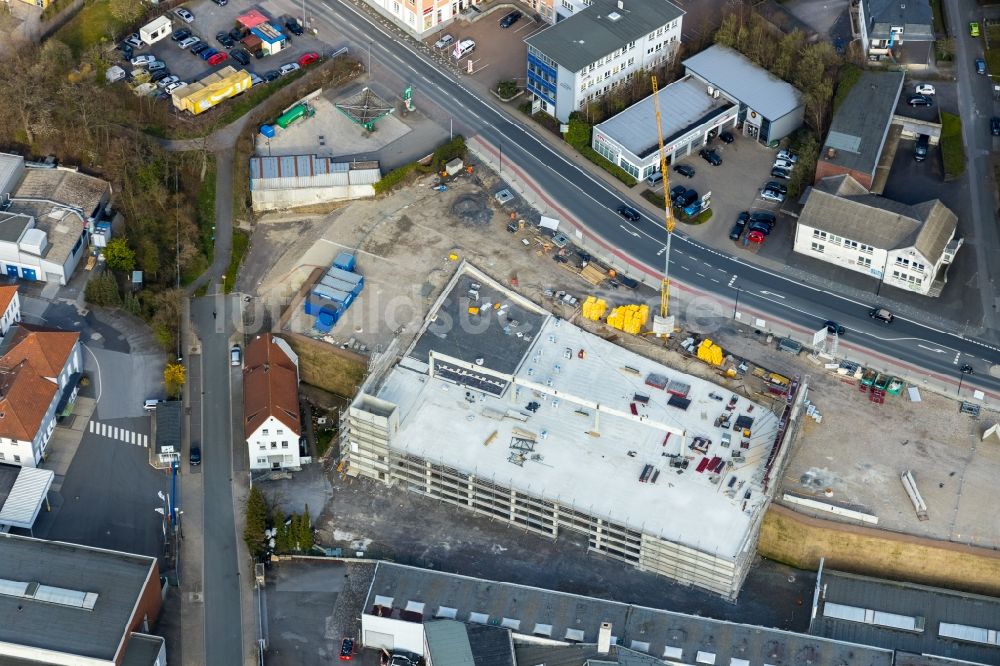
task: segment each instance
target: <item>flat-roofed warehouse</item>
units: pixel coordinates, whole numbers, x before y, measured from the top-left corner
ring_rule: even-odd
[[[716,385],[641,357],[553,316],[466,263],[456,273],[411,346],[395,366],[384,373],[373,372],[349,409],[342,437],[350,473],[394,484],[554,538],[562,528],[587,533],[591,550],[734,599],[752,563],[760,520],[767,504],[770,475],[779,465],[783,432],[775,413]]]

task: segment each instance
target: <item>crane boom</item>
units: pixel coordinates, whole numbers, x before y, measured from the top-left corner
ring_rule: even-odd
[[[657,81],[655,76],[651,76],[652,87],[659,148],[660,166],[664,197],[664,223],[667,234],[664,255],[664,271],[661,286],[660,318],[667,324],[669,309],[670,283],[669,270],[671,241],[676,222],[673,213],[669,190],[669,181],[664,143]]]

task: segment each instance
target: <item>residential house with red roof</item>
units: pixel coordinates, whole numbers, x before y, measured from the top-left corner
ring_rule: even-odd
[[[58,415],[65,406],[76,397],[79,377],[83,369],[82,352],[78,332],[62,331],[21,323],[8,327],[0,345],[0,461],[34,468],[41,462],[55,427]],[[6,321],[6,311],[0,321]]]
[[[298,357],[284,340],[265,333],[254,338],[246,347],[244,361],[244,429],[249,451],[251,470],[276,469],[298,469],[301,465],[299,440],[302,431],[298,394]]]

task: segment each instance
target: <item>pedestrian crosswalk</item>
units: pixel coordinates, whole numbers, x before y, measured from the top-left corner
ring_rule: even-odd
[[[148,435],[109,425],[91,420],[89,423],[89,431],[100,436],[121,441],[127,443],[148,448]]]

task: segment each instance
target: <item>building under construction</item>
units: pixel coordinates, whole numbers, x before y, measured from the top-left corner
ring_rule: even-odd
[[[779,466],[790,406],[783,417],[719,386],[642,357],[560,319],[494,281],[466,263],[452,279],[409,348],[397,358],[381,359],[346,413],[341,431],[348,472],[420,493],[552,538],[565,528],[588,535],[590,550],[735,599],[754,559],[757,534]]]

